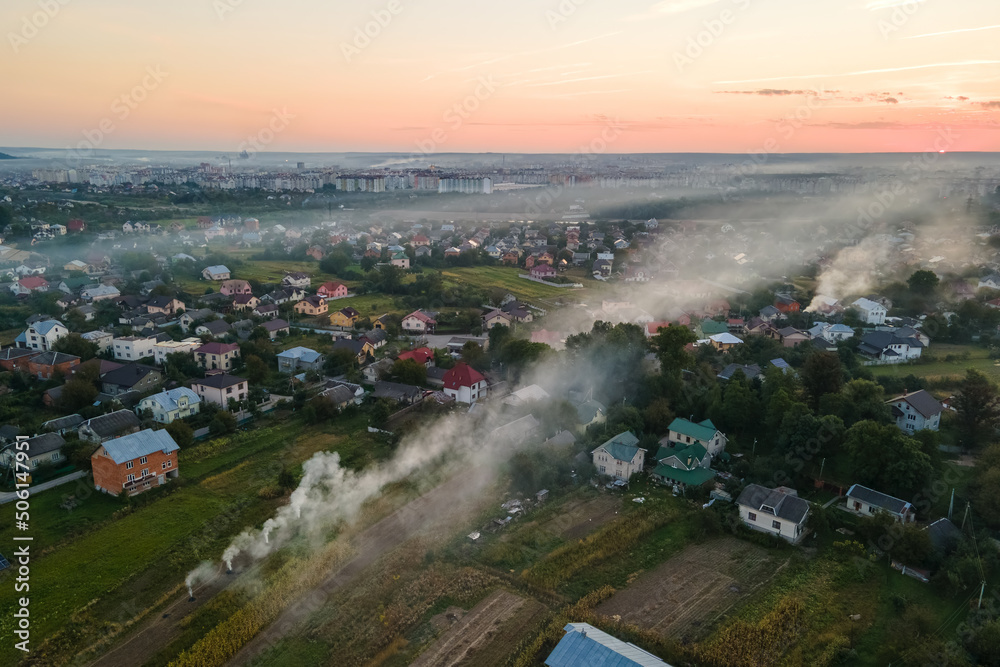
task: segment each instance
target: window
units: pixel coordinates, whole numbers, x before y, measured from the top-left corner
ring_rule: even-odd
[[[748,515],[748,520],[752,522],[756,522],[757,518],[757,514],[753,512],[749,512]]]
[[[854,504],[854,510],[856,511],[860,511],[861,507],[861,503],[857,501],[855,501]]]
[[[139,460],[140,464],[146,464],[147,462],[147,458],[146,456],[142,456]]]
[[[165,467],[167,468],[171,468],[172,466],[172,460],[168,459],[165,463]]]
[[[602,474],[606,473],[606,467],[602,465],[599,469]]]
[[[162,469],[166,469],[168,466],[168,462],[165,461],[161,463],[161,467]]]
[[[149,475],[149,470],[147,469],[142,469],[141,474],[142,477],[145,477]]]
[[[128,461],[126,464],[126,469],[132,469],[134,465],[133,461]]]
[[[133,482],[135,481],[135,477],[134,474],[128,474],[126,478],[127,480],[127,482]]]
[[[776,530],[780,531],[781,527],[781,523],[778,521],[772,521],[772,527]]]
[[[868,508],[868,512],[871,514],[873,514],[875,513],[875,509],[873,506],[869,506]]]

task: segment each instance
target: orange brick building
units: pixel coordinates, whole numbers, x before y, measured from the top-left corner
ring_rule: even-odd
[[[178,476],[178,455],[179,447],[166,430],[153,431],[148,429],[104,442],[91,456],[95,488],[100,491],[116,496],[124,490],[130,495],[135,495],[151,488],[165,484],[167,480]]]

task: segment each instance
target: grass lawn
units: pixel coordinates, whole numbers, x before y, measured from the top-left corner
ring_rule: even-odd
[[[931,361],[919,363],[869,367],[876,376],[895,377],[902,378],[912,374],[916,377],[931,380],[938,380],[947,378],[960,379],[969,368],[979,370],[996,382],[1000,382],[1000,360],[989,359],[988,350],[981,347],[969,345],[934,344],[923,353],[922,358]],[[945,360],[949,356],[954,356],[953,360]],[[959,358],[967,354],[968,358]]]

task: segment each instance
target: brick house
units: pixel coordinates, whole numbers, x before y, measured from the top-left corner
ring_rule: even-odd
[[[166,430],[147,430],[106,441],[91,456],[95,489],[116,496],[124,490],[130,496],[164,484],[166,479],[178,477],[177,444]]]
[[[60,373],[66,378],[72,373],[74,368],[79,365],[81,361],[79,357],[50,350],[36,355],[29,358],[27,364],[27,372],[40,380],[50,380],[56,373]]]

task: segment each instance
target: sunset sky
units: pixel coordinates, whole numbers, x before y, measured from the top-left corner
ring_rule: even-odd
[[[636,0],[379,0],[347,3],[315,0],[133,0],[68,0],[49,18],[41,13],[46,0],[6,0],[0,7],[5,36],[0,66],[4,89],[0,145],[65,148],[91,137],[100,147],[234,151],[251,135],[269,139],[264,151],[574,152],[604,135],[610,152],[861,152],[930,150],[943,127],[950,128],[952,151],[999,151],[1000,141],[1000,2],[993,0],[667,0],[653,4]],[[356,39],[368,22],[372,38]],[[381,14],[384,26],[374,23],[373,12]]]

